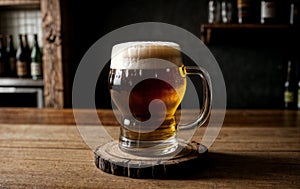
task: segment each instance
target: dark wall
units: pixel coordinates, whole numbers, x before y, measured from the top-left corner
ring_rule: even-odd
[[[92,44],[102,36],[117,28],[134,23],[151,21],[169,23],[183,28],[200,37],[200,25],[207,22],[207,4],[206,0],[150,0],[146,1],[136,0],[110,1],[106,4],[94,1],[76,1],[66,0],[61,3],[63,22],[63,39],[64,45],[69,47],[63,50],[64,56],[64,73],[69,79],[65,81],[66,91],[66,107],[71,107],[71,91],[72,81],[78,65],[84,54]],[[282,102],[283,84],[285,77],[287,58],[286,54],[282,45],[261,45],[258,40],[256,45],[249,45],[242,42],[238,44],[216,44],[208,46],[216,58],[223,73],[227,89],[227,104],[228,108],[282,108]],[[100,104],[101,107],[109,107],[110,102],[109,95],[106,84],[106,74],[102,74],[97,90],[97,99],[108,104]],[[221,36],[225,38],[228,36]]]

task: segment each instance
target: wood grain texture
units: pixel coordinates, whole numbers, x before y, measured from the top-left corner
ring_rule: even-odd
[[[205,168],[194,165],[195,172],[191,175],[165,179],[135,179],[108,174],[99,170],[94,164],[94,153],[84,142],[75,124],[72,109],[0,109],[0,188],[182,188],[263,188],[300,188],[300,142],[299,111],[267,110],[227,110],[224,124],[216,140],[209,149],[208,158]],[[106,123],[105,129],[114,139],[118,138],[119,130],[111,110],[98,110],[99,117]],[[81,124],[91,127],[98,127],[91,118],[91,110],[78,110],[82,120]],[[205,131],[205,127],[197,130],[192,140],[199,142]],[[101,138],[95,139],[100,144],[105,141]],[[189,114],[181,118],[188,120]]]
[[[42,0],[41,3],[42,20],[43,40],[44,47],[43,48],[43,65],[44,71],[43,73],[45,86],[44,84],[45,106],[48,107],[59,108],[63,108],[64,102],[64,93],[63,81],[62,58],[62,48],[61,27],[60,0]]]
[[[143,157],[126,153],[120,150],[118,146],[118,141],[116,140],[103,144],[96,148],[95,153],[95,165],[101,170],[107,173],[115,175],[128,177],[133,178],[180,178],[180,177],[192,174],[198,170],[193,168],[199,166],[204,168],[207,163],[207,154],[208,152],[206,147],[197,143],[193,141],[188,144],[180,143],[177,154],[170,155],[169,158],[163,157]]]
[[[300,132],[299,127],[246,127],[241,124],[241,127],[223,127],[217,139],[209,151],[208,155],[209,159],[205,169],[195,166],[196,172],[192,175],[184,176],[174,179],[134,179],[116,176],[102,172],[95,166],[93,152],[82,140],[76,127],[69,125],[62,125],[20,124],[16,125],[8,124],[0,124],[0,187],[5,188],[179,188],[183,189],[188,188],[272,188],[300,188],[300,181],[299,177],[300,173]],[[107,129],[118,133],[114,126],[108,126]],[[199,140],[202,130],[194,136]]]
[[[237,109],[232,110],[228,109],[230,110],[226,110],[225,119],[222,127],[294,127],[300,125],[300,111],[288,110],[235,110]],[[1,123],[22,124],[22,123],[31,124],[46,124],[55,125],[60,124],[69,125],[76,124],[73,113],[73,109],[59,109],[59,110],[48,108],[41,109],[29,108],[0,108],[0,119]],[[114,126],[118,126],[119,124],[111,110],[97,110],[97,121],[93,115],[94,110],[84,109],[77,109],[76,112],[78,116],[78,123],[82,124],[97,125],[99,120],[100,120],[103,125]],[[181,118],[183,122],[187,122],[193,120],[194,116],[197,115],[197,111],[193,110],[186,110],[182,114]]]

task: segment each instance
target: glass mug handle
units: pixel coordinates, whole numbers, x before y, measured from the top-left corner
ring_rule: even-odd
[[[209,118],[212,105],[212,91],[211,80],[209,75],[207,71],[203,69],[196,66],[186,66],[184,67],[183,67],[185,75],[199,75],[202,80],[203,90],[203,94],[205,97],[201,110],[195,121],[191,123],[180,125],[179,124],[179,129],[187,130],[190,129],[194,129],[203,125],[208,119]]]

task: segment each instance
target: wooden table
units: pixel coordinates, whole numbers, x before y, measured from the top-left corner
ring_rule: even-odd
[[[218,138],[209,149],[209,165],[204,169],[191,176],[173,179],[135,179],[108,174],[101,171],[95,167],[93,153],[83,141],[77,129],[72,110],[68,109],[61,110],[47,109],[0,109],[0,188],[122,188],[126,189],[135,188],[243,188],[300,188],[300,111],[266,110],[227,110],[225,120]],[[108,129],[117,134],[119,130],[111,112],[107,110],[98,110],[99,115],[103,118],[102,123],[109,124]],[[82,115],[82,124],[92,125],[96,124],[89,118],[90,110],[80,110]]]

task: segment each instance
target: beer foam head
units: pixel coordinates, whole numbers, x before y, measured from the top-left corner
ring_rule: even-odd
[[[116,45],[112,47],[111,62],[111,69],[151,69],[169,67],[162,62],[168,62],[175,66],[182,66],[182,61],[180,47],[178,44],[172,42],[154,41],[137,41],[135,42],[129,42],[121,43]],[[160,59],[161,61],[156,61]]]

